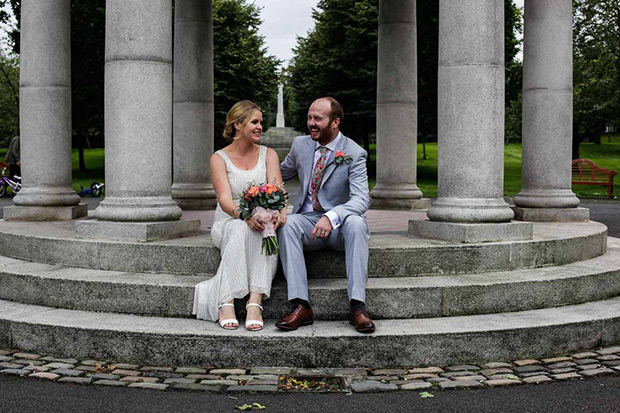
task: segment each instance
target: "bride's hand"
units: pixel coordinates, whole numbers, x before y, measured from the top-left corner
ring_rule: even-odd
[[[277,229],[281,227],[286,223],[287,217],[287,213],[285,209],[283,209],[278,215],[276,219],[275,225],[275,229]]]
[[[248,226],[254,231],[262,231],[264,228],[263,224],[262,224],[257,220],[253,217],[249,218],[251,219],[246,219],[245,221]]]

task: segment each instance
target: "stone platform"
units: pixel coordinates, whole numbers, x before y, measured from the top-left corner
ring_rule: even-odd
[[[417,238],[406,233],[409,219],[427,219],[423,212],[369,211],[367,215],[371,231],[368,294],[368,308],[378,327],[374,335],[357,334],[347,322],[346,284],[343,253],[325,251],[308,254],[310,294],[316,317],[315,324],[287,334],[276,329],[273,323],[287,312],[285,280],[278,274],[270,297],[265,303],[266,329],[260,332],[225,331],[214,323],[195,320],[191,315],[194,285],[215,273],[220,256],[210,239],[211,211],[186,211],[185,219],[202,219],[202,233],[186,238],[148,243],[75,238],[74,222],[0,223],[0,346],[78,357],[98,357],[130,362],[169,365],[339,367],[379,367],[476,362],[548,355],[615,343],[620,337],[620,240],[607,237],[606,226],[593,222],[571,223],[534,223],[533,240],[524,241],[464,244]],[[237,313],[244,319],[241,302]]]

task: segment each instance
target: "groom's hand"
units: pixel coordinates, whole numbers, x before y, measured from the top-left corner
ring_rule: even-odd
[[[314,240],[315,237],[323,239],[327,239],[329,236],[333,228],[330,220],[326,216],[322,216],[313,229],[311,235],[311,240]]]

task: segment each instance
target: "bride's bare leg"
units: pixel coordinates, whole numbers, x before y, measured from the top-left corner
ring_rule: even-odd
[[[263,320],[262,316],[262,312],[259,307],[253,306],[247,307],[247,313],[246,320],[257,320],[261,321]],[[263,294],[256,293],[254,292],[250,292],[250,296],[247,303],[255,303],[259,305],[262,305]],[[256,329],[261,327],[260,325],[252,324],[247,327],[250,329]]]
[[[236,319],[236,316],[234,307],[226,306],[224,306],[219,309],[219,320],[232,319]],[[232,323],[228,323],[223,326],[231,328],[234,327],[238,327],[238,324]],[[234,304],[234,300],[232,300],[227,303]]]

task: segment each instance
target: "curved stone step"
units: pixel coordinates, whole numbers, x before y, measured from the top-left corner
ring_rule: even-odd
[[[585,260],[601,255],[606,251],[606,226],[595,222],[572,223],[534,223],[534,239],[529,241],[470,244],[457,244],[441,241],[416,238],[404,232],[373,234],[370,240],[369,277],[405,277],[486,272],[559,265]],[[38,262],[75,267],[134,272],[177,274],[211,274],[216,272],[220,257],[219,250],[213,246],[209,233],[202,233],[196,236],[159,242],[143,243],[77,239],[74,230],[75,222],[34,222],[0,221],[0,255]],[[309,277],[345,277],[344,253],[329,251],[318,251],[307,254],[306,261],[309,265]]]
[[[370,278],[367,287],[367,300],[370,313],[376,319],[389,319],[479,314],[518,311],[580,303],[604,299],[620,295],[620,240],[609,237],[609,248],[607,254],[590,260],[554,267],[474,274],[418,277],[382,277]],[[0,256],[0,299],[45,306],[90,311],[99,311],[173,317],[191,317],[194,285],[206,277],[167,274],[147,274],[73,268],[28,262]],[[313,278],[308,281],[311,299],[317,319],[347,320],[347,303],[346,280],[341,278]],[[285,279],[278,277],[274,282],[271,296],[265,303],[265,318],[282,318],[288,310]],[[243,304],[239,302],[238,313],[243,315]]]
[[[152,365],[239,366],[355,367],[405,367],[415,365],[441,365],[546,356],[617,343],[620,339],[620,297],[608,300],[564,307],[500,314],[404,320],[377,320],[377,332],[371,335],[358,334],[344,321],[320,321],[292,332],[277,331],[270,319],[262,332],[249,332],[242,328],[235,331],[227,331],[212,323],[189,319],[176,319],[66,310],[0,301],[0,346],[41,353],[63,354],[68,357],[106,359]]]

